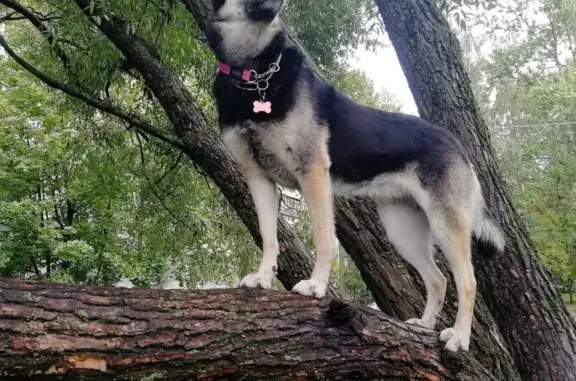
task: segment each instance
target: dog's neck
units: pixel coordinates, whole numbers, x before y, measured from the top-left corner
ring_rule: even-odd
[[[273,24],[251,23],[246,22],[224,23],[214,22],[209,38],[209,43],[217,58],[222,62],[232,66],[255,70],[257,71],[268,68],[269,64],[275,61],[279,54],[284,49],[285,41],[285,36],[278,22],[274,20]]]

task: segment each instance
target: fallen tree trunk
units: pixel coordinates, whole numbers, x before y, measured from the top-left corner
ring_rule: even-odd
[[[378,312],[365,308],[359,309],[338,300],[317,300],[285,292],[235,289],[191,292],[135,289],[119,289],[53,284],[0,278],[0,376],[4,379],[32,376],[36,380],[57,379],[65,375],[66,379],[115,380],[169,379],[174,380],[210,380],[235,379],[258,380],[380,379],[393,380],[493,380],[489,372],[469,355],[445,353],[434,332],[397,322]]]

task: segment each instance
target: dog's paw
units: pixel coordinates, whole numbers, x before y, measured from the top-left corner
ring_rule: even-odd
[[[458,331],[454,328],[447,328],[441,332],[439,337],[441,341],[446,342],[445,349],[450,350],[448,351],[457,352],[460,348],[465,352],[469,350],[470,335]]]
[[[265,272],[253,274],[249,274],[242,279],[240,283],[240,287],[247,288],[256,288],[271,289],[274,276],[274,272],[270,271],[269,272]]]
[[[305,280],[301,281],[294,286],[292,291],[299,294],[307,296],[313,296],[320,299],[324,297],[326,293],[327,287],[327,282],[325,282],[313,279],[308,279],[310,280]]]
[[[434,328],[436,322],[432,321],[425,320],[414,318],[406,321],[407,324],[417,325],[425,328],[432,329]]]

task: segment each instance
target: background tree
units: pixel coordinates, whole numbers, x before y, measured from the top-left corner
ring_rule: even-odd
[[[424,118],[453,131],[467,147],[480,178],[489,211],[505,230],[507,245],[506,252],[489,263],[475,261],[480,293],[489,301],[488,306],[502,332],[522,377],[543,380],[570,379],[576,378],[576,342],[574,338],[576,326],[565,308],[560,295],[551,282],[548,271],[538,262],[538,256],[521,220],[510,201],[497,164],[487,127],[480,114],[474,96],[471,84],[463,65],[459,43],[439,10],[431,2],[407,1],[376,1],[410,86],[420,113]],[[566,344],[559,348],[558,343]],[[438,67],[445,68],[439,72]]]

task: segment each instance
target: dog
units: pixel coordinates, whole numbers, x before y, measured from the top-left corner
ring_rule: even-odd
[[[258,271],[242,279],[241,286],[271,288],[276,271],[279,248],[277,237],[277,185],[300,191],[308,207],[316,251],[316,260],[311,277],[296,284],[292,290],[299,294],[321,298],[325,296],[334,252],[333,242],[334,230],[333,197],[369,197],[374,201],[389,240],[397,252],[418,271],[426,287],[427,299],[422,316],[406,322],[433,329],[444,302],[446,279],[433,260],[434,246],[438,246],[450,264],[458,292],[458,311],[454,326],[441,331],[440,337],[449,351],[468,351],[476,292],[476,283],[471,258],[472,237],[489,249],[481,252],[495,254],[504,251],[505,243],[502,231],[487,215],[481,188],[474,169],[462,145],[453,134],[420,118],[359,105],[316,75],[304,62],[303,55],[283,31],[279,17],[286,0],[214,0],[206,34],[208,44],[220,62],[212,89],[216,104],[222,140],[245,178],[256,209],[262,241],[262,258]]]

